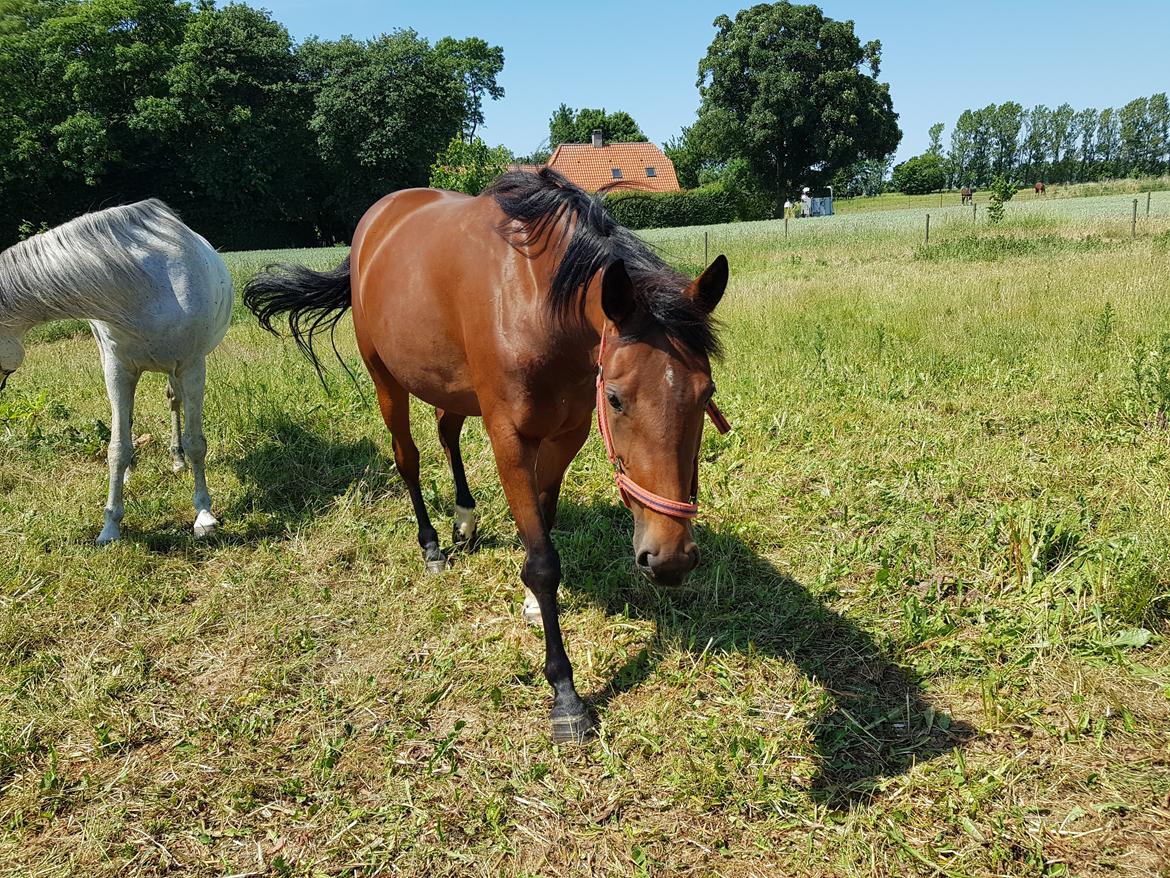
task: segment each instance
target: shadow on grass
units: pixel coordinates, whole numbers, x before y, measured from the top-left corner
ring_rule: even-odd
[[[791,660],[808,678],[816,680],[832,700],[832,707],[814,720],[813,731],[821,762],[814,784],[814,797],[835,808],[872,799],[882,779],[902,774],[917,762],[927,761],[966,743],[975,731],[931,704],[913,673],[889,659],[867,631],[827,606],[804,586],[762,558],[738,538],[698,525],[695,533],[705,559],[684,587],[671,591],[631,585],[629,568],[599,570],[599,560],[631,556],[632,521],[627,510],[617,505],[576,506],[562,503],[558,516],[558,536],[572,535],[558,540],[564,567],[563,590],[589,598],[610,614],[624,613],[655,622],[658,631],[651,645],[615,673],[609,688],[589,700],[600,708],[620,692],[636,687],[650,676],[659,655],[678,647],[697,652],[749,652]]]
[[[694,652],[753,652],[790,661],[827,691],[832,705],[812,722],[821,765],[814,782],[814,797],[834,808],[873,798],[882,779],[902,774],[915,764],[950,751],[974,737],[974,730],[932,705],[913,674],[889,658],[866,630],[830,608],[797,581],[762,558],[737,537],[698,525],[696,537],[706,559],[684,588],[668,591],[640,585],[632,588],[628,563],[615,565],[612,559],[631,559],[632,518],[619,504],[576,505],[562,502],[554,536],[563,561],[563,590],[586,597],[610,614],[625,613],[655,622],[658,633],[645,650],[616,672],[609,686],[590,700],[601,708],[619,693],[634,688],[649,678],[659,656],[679,646]],[[283,533],[324,512],[359,480],[375,491],[394,493],[410,514],[401,481],[388,468],[378,447],[367,438],[351,444],[337,444],[288,420],[265,429],[265,439],[235,462],[236,473],[248,490],[231,514],[268,513],[272,534],[248,534],[245,539]]]
[[[245,493],[227,511],[228,519],[240,519],[259,512],[267,518],[265,524],[248,526],[245,541],[280,535],[322,514],[357,483],[362,482],[367,490],[380,493],[405,494],[396,473],[388,473],[384,454],[372,440],[365,438],[352,443],[339,443],[288,420],[282,420],[264,427],[264,439],[231,463]]]

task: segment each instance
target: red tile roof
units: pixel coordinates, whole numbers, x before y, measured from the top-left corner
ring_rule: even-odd
[[[536,174],[546,166],[539,164],[515,163],[507,164],[507,171],[512,172],[519,171]]]
[[[580,187],[589,191],[595,191],[606,185],[621,181],[625,187],[653,191],[681,191],[673,164],[657,145],[647,142],[632,143],[614,143],[599,147],[588,144],[558,144],[547,165],[559,172]],[[620,171],[620,177],[615,176],[614,169]],[[653,177],[648,174],[648,168],[653,170]]]

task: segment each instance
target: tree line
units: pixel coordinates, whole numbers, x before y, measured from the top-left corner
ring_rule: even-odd
[[[178,0],[0,0],[0,195],[0,246],[12,243],[25,228],[56,224],[89,209],[146,197],[162,197],[221,247],[273,247],[347,240],[363,210],[388,191],[426,184],[433,158],[456,137],[472,139],[483,120],[483,101],[504,97],[496,80],[504,65],[503,50],[475,37],[429,42],[407,28],[368,40],[311,38],[295,45],[286,28],[264,11],[235,2],[218,8],[209,0],[192,5]]]
[[[893,169],[892,187],[902,192],[923,192],[965,186],[988,187],[997,176],[1020,186],[1037,182],[1072,183],[1124,177],[1153,176],[1170,173],[1170,103],[1165,92],[1135,99],[1118,108],[1076,110],[1066,103],[1052,109],[1042,104],[1029,109],[1011,101],[961,113],[951,133],[949,148],[945,153],[941,144],[942,123],[931,127],[929,150]]]

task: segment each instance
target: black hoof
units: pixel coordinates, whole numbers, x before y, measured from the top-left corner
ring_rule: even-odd
[[[424,559],[427,572],[433,574],[443,573],[447,567],[447,558],[437,544],[426,547],[424,550]]]
[[[552,717],[552,741],[557,744],[566,743],[582,744],[596,733],[596,726],[588,712],[583,712],[579,714]]]

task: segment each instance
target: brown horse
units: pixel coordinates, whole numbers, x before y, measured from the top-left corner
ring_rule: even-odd
[[[961,196],[961,205],[967,205],[973,200],[973,190],[968,186],[963,186],[960,192]]]
[[[410,434],[408,398],[411,394],[436,407],[439,434],[453,473],[456,495],[455,542],[470,542],[475,536],[475,503],[466,481],[458,443],[466,417],[483,417],[507,500],[527,554],[520,577],[539,609],[546,647],[546,677],[553,688],[552,735],[555,741],[582,741],[594,724],[575,688],[558,621],[559,556],[550,537],[564,473],[590,433],[595,400],[603,400],[599,420],[635,523],[633,545],[637,567],[656,583],[678,584],[699,562],[691,527],[703,417],[714,390],[709,359],[719,352],[711,316],[729,280],[727,260],[720,255],[694,282],[669,267],[638,238],[612,220],[599,196],[590,196],[547,168],[539,174],[509,173],[478,197],[427,189],[406,190],[387,196],[372,207],[357,226],[349,259],[333,272],[317,273],[301,267],[273,266],[249,283],[243,298],[268,330],[279,314],[287,314],[292,335],[312,359],[312,333],[333,326],[351,305],[358,347],[375,385],[383,417],[390,431],[396,466],[408,488],[418,525],[418,538],[428,570],[441,570],[445,560],[421,494],[418,450]]]
[[[1037,181],[1034,185],[1034,196],[1042,196],[1046,195],[1046,187],[1043,182]]]

